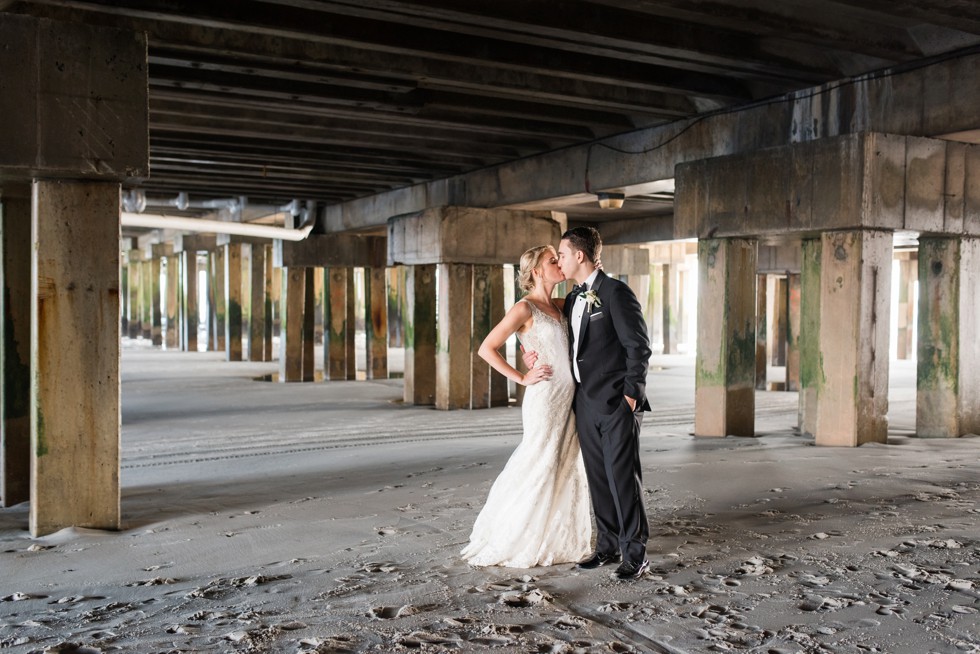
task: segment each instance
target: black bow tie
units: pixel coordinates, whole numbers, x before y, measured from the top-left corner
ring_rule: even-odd
[[[588,291],[588,285],[584,283],[580,284],[573,285],[572,292],[575,293],[584,293]]]

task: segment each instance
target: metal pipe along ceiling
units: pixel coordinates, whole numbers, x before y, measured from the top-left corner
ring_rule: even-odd
[[[295,241],[303,240],[309,235],[313,227],[312,223],[300,229],[292,229],[274,226],[191,218],[174,217],[127,212],[121,212],[121,224],[125,227],[139,227],[155,229],[171,229],[181,231],[218,233]]]

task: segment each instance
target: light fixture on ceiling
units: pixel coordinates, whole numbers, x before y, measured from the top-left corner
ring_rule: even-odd
[[[625,193],[613,192],[598,192],[596,194],[600,208],[605,209],[618,209],[623,207],[625,197]]]

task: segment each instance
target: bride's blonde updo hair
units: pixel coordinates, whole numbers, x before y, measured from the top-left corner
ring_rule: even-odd
[[[534,280],[532,275],[532,271],[539,266],[542,256],[547,252],[553,249],[551,245],[542,245],[530,249],[523,253],[520,259],[519,271],[517,277],[519,287],[525,294],[534,289]]]

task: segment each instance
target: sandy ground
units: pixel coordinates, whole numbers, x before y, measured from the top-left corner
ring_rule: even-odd
[[[635,582],[616,582],[608,569],[579,573],[569,564],[537,569],[470,568],[456,556],[491,484],[521,435],[519,408],[447,413],[401,404],[401,381],[282,384],[251,381],[276,369],[276,364],[226,363],[211,353],[186,354],[130,348],[123,355],[122,532],[69,529],[37,540],[28,536],[26,504],[0,511],[0,652],[399,652],[403,651],[864,653],[980,652],[980,437],[943,441],[914,439],[914,365],[893,361],[889,444],[849,449],[821,448],[795,433],[797,396],[789,392],[757,395],[757,439],[693,439],[693,358],[655,357],[648,390],[655,409],[645,419],[641,442],[650,536],[651,571]]]

